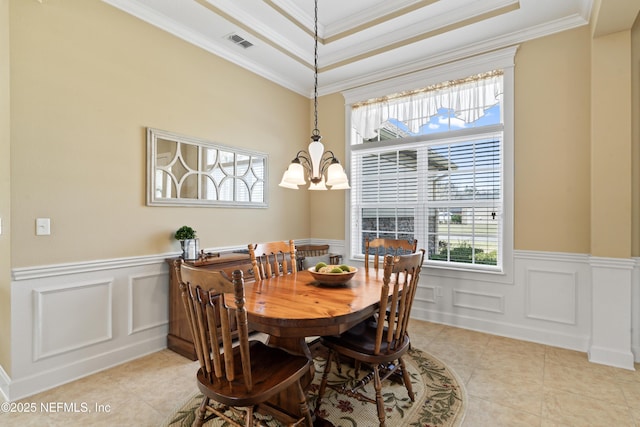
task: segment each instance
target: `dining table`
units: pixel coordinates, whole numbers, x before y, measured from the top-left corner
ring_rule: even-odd
[[[281,347],[290,352],[313,358],[307,341],[309,337],[340,334],[376,313],[380,302],[383,270],[359,268],[351,279],[343,284],[325,284],[315,280],[309,271],[303,270],[289,274],[245,283],[245,304],[250,329],[267,334],[268,345]],[[291,390],[278,397],[275,403],[294,413],[299,412],[295,391]],[[314,374],[313,363],[306,377],[302,387],[307,387],[311,384]]]
[[[293,352],[311,357],[306,338],[316,336],[341,334],[376,312],[379,304],[382,285],[382,270],[360,268],[350,280],[343,284],[327,284],[316,281],[309,271],[305,270],[246,283],[245,288],[245,304],[250,329],[268,334],[268,344],[281,347]]]

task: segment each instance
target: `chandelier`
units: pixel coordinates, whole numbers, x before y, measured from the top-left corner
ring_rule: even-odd
[[[318,0],[315,1],[314,39],[315,43],[314,54],[314,127],[311,138],[312,142],[308,145],[308,151],[302,150],[298,152],[285,172],[279,186],[297,190],[299,185],[306,185],[305,176],[310,180],[309,190],[314,190],[341,189],[350,189],[347,175],[332,151],[325,151],[318,128],[318,104],[317,100],[318,86]]]

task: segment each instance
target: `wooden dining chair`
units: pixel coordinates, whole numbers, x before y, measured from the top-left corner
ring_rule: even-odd
[[[249,252],[256,280],[294,273],[297,271],[296,255],[296,248],[293,239],[286,242],[272,242],[253,244],[248,245]]]
[[[260,341],[249,340],[247,314],[245,300],[243,274],[241,270],[235,270],[230,281],[223,272],[191,266],[178,259],[174,266],[180,285],[181,293],[200,366],[196,375],[198,389],[205,395],[197,412],[193,426],[201,426],[209,420],[218,417],[233,426],[254,426],[254,413],[269,414],[289,426],[312,425],[311,413],[301,383],[301,378],[308,372],[313,362],[305,356],[297,356],[275,347],[270,347]],[[290,387],[294,388],[301,416],[297,418],[266,401]],[[233,315],[237,325],[237,346],[233,343],[230,324]],[[236,309],[229,310],[226,298],[234,298]]]
[[[305,245],[296,245],[296,258],[298,271],[300,271],[315,265],[319,262],[324,262],[327,264],[337,265],[341,264],[342,255],[338,254],[329,253],[330,245],[326,244],[318,245],[309,244]]]
[[[383,283],[378,311],[378,318],[386,318],[386,322],[374,322],[364,321],[340,335],[334,336],[323,336],[320,340],[329,350],[317,397],[316,414],[319,410],[322,398],[326,390],[328,374],[336,357],[341,355],[354,360],[357,366],[363,364],[371,367],[371,373],[356,383],[356,387],[349,389],[346,384],[331,387],[337,391],[351,396],[355,396],[360,400],[376,403],[379,425],[384,427],[386,418],[382,390],[382,382],[396,372],[400,373],[410,399],[415,400],[409,375],[406,369],[403,357],[410,347],[408,328],[411,308],[418,283],[421,266],[426,252],[422,249],[414,254],[396,256],[386,255],[384,263]],[[375,393],[375,400],[362,394],[359,389],[368,383],[373,378]]]
[[[374,269],[379,269],[379,258],[388,255],[399,255],[415,253],[417,248],[417,239],[411,241],[400,239],[376,238],[370,241],[367,237],[365,241],[365,269],[369,269],[369,259],[370,255],[374,255]]]

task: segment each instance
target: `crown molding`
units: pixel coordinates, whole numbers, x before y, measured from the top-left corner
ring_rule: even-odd
[[[400,66],[383,69],[349,79],[344,79],[335,83],[321,86],[318,91],[319,95],[326,95],[347,90],[369,84],[420,71],[440,65],[460,60],[518,44],[530,40],[588,24],[582,16],[577,14],[566,18],[558,20],[523,31],[514,32],[507,35],[481,41],[468,45],[461,49],[454,50],[431,56],[422,60],[404,64]]]

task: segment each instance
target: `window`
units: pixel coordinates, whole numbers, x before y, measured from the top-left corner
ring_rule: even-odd
[[[347,94],[347,116],[351,121],[350,155],[351,190],[350,195],[350,245],[352,257],[363,257],[365,238],[385,237],[410,240],[415,239],[427,250],[426,264],[437,267],[502,272],[505,252],[505,235],[508,242],[506,249],[510,254],[512,243],[512,214],[511,183],[505,184],[505,170],[512,171],[512,164],[504,164],[511,152],[511,123],[505,123],[505,117],[512,117],[511,113],[505,115],[504,92],[511,89],[512,77],[508,78],[509,88],[505,89],[503,67],[424,86],[416,90],[406,90],[382,97],[349,102],[351,94]],[[505,157],[505,140],[508,144]]]

